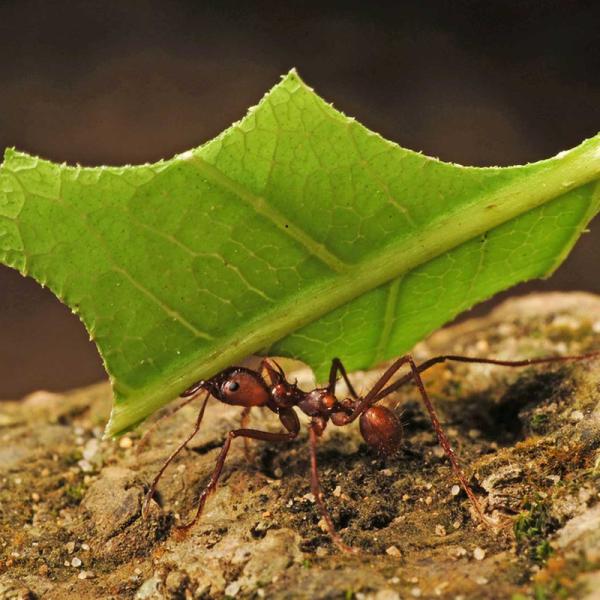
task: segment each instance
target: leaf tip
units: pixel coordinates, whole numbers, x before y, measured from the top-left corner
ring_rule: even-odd
[[[15,148],[16,147],[8,147],[6,148],[5,148],[3,156],[4,162],[8,162],[16,153],[17,152]]]
[[[310,89],[304,81],[297,71],[296,67],[292,67],[287,74],[281,76],[282,84],[286,84],[299,85],[304,86]]]

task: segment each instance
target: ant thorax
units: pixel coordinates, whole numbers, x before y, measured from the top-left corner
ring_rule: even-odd
[[[320,416],[326,418],[330,416],[332,412],[339,404],[335,396],[325,388],[317,388],[309,392],[304,394],[302,399],[297,404],[298,408],[307,415],[313,417]]]

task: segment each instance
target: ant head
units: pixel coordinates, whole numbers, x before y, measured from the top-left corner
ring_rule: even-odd
[[[227,404],[249,407],[254,406],[262,406],[266,405],[269,399],[269,391],[263,379],[260,374],[253,370],[241,367],[232,367],[221,372],[210,380],[206,382],[206,387],[215,398]]]

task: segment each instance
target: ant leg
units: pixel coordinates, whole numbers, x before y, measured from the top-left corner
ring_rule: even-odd
[[[223,467],[233,439],[240,437],[272,442],[285,441],[293,440],[297,435],[299,431],[299,421],[297,415],[292,409],[280,411],[280,420],[288,432],[273,433],[252,429],[237,429],[229,432],[218,456],[215,467],[208,484],[201,493],[196,513],[190,522],[177,528],[183,530],[189,530],[197,521],[201,515],[208,496],[216,489]]]
[[[495,523],[485,516],[477,498],[471,488],[446,435],[442,427],[434,407],[429,397],[423,382],[418,368],[410,354],[403,358],[409,365],[411,369],[410,377],[413,379],[418,388],[426,408],[429,414],[432,425],[437,435],[439,443],[449,460],[453,471],[467,495],[472,505],[482,521],[488,525],[495,525]],[[379,400],[383,397],[382,392],[375,397]]]
[[[146,516],[148,505],[155,492],[159,480],[168,466],[180,452],[196,434],[199,430],[203,417],[210,393],[207,392],[199,412],[193,431],[171,454],[165,462],[153,480],[149,490],[145,497],[142,507],[142,516]]]
[[[450,461],[452,469],[467,494],[468,498],[478,514],[486,524],[492,524],[484,514],[475,495],[468,484],[467,479],[450,444],[443,430],[436,412],[427,393],[420,375],[420,370],[416,365],[411,355],[405,355],[397,360],[388,368],[361,402],[360,401],[348,419],[349,423],[374,404],[385,397],[384,391],[395,391],[397,382],[382,391],[382,389],[399,368],[406,364],[410,366],[411,372],[399,380],[404,383],[410,379],[414,380],[420,392],[423,401],[429,414],[432,425],[437,435],[439,443]]]
[[[357,554],[357,550],[345,544],[336,530],[330,515],[325,504],[319,480],[316,450],[317,446],[318,434],[315,424],[311,423],[309,427],[309,442],[311,466],[311,490],[318,504],[322,517],[326,524],[331,539],[340,550],[346,553],[352,553]]]
[[[343,379],[346,384],[351,395],[356,401],[359,397],[348,377],[346,370],[341,360],[337,357],[332,360],[329,377],[329,383],[327,388],[329,393],[334,394],[336,385],[338,372],[340,373]]]
[[[570,355],[547,357],[532,359],[516,360],[512,361],[487,358],[479,358],[457,355],[442,355],[426,360],[417,367],[418,372],[422,373],[437,364],[449,361],[454,362],[481,364],[488,364],[515,368],[519,367],[532,366],[557,362],[566,362],[583,360],[600,357],[600,351],[578,355]],[[405,384],[414,378],[411,372],[396,381],[391,385],[382,390],[372,398],[373,403],[399,389]]]
[[[241,415],[240,426],[243,429],[247,428],[249,423],[251,407],[244,407]],[[252,461],[252,454],[249,442],[249,438],[245,437],[243,438],[244,444],[244,452],[245,458],[250,464]]]
[[[167,411],[153,422],[143,434],[137,444],[135,451],[136,455],[140,453],[142,449],[146,446],[151,434],[157,429],[158,425],[168,418],[173,416],[181,409],[196,399],[197,395],[195,392],[194,395],[185,398],[183,402],[175,407]]]

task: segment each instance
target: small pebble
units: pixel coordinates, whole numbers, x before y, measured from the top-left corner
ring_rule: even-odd
[[[572,422],[578,422],[584,419],[584,415],[582,411],[578,410],[575,410],[571,412],[570,419]]]
[[[123,449],[128,449],[132,447],[133,445],[133,441],[130,437],[126,436],[124,436],[120,438],[119,443],[119,447]]]
[[[482,560],[484,559],[486,554],[485,550],[479,547],[476,547],[473,552],[473,557],[477,560]]]
[[[89,461],[84,459],[83,459],[77,462],[80,469],[84,472],[88,473],[93,471],[93,467]]]
[[[445,456],[445,452],[442,447],[438,446],[435,446],[433,449],[433,453],[436,458],[442,458]]]
[[[31,497],[32,501],[37,502],[41,501],[40,500],[40,495],[37,493],[33,492],[31,495]]]
[[[416,598],[421,597],[422,592],[420,588],[418,587],[413,587],[411,590],[411,595]]]
[[[75,542],[73,541],[71,541],[64,545],[68,553],[71,554],[74,552],[75,548]]]
[[[334,497],[340,497],[342,492],[342,489],[340,485],[338,485],[333,491],[332,493]]]
[[[480,577],[475,578],[475,582],[479,585],[486,585],[489,581],[488,579],[482,576],[478,576]]]
[[[321,518],[318,523],[318,527],[324,532],[328,532],[328,528],[327,523],[324,518]]]
[[[452,525],[454,529],[459,529],[461,525],[461,523],[459,520],[455,520]]]
[[[441,596],[445,588],[449,586],[449,582],[445,581],[437,585],[434,590],[436,596]]]
[[[425,499],[425,502],[428,506],[432,504],[432,500],[433,501],[431,496],[427,496]]]
[[[467,550],[464,548],[459,546],[453,550],[453,553],[456,557],[460,557],[468,555],[467,554]]]
[[[302,497],[302,499],[306,500],[312,503],[315,503],[316,501],[315,495],[309,492]]]
[[[461,489],[459,485],[453,485],[451,489],[451,494],[452,496],[456,496],[460,493],[460,489]]]
[[[387,476],[391,476],[393,473],[391,469],[389,468],[385,468],[379,471],[383,475]]]
[[[435,527],[435,533],[437,536],[444,537],[447,533],[445,527],[441,524],[437,524]]]
[[[399,549],[394,545],[391,546],[390,546],[386,549],[386,553],[390,556],[396,557],[400,557],[401,553]]]
[[[227,596],[231,597],[235,597],[238,593],[240,590],[241,586],[241,582],[237,581],[233,581],[226,587],[224,591]]]
[[[72,567],[79,567],[82,565],[82,561],[78,557],[74,557],[71,561],[71,563],[70,563]]]
[[[87,543],[82,543],[81,545],[81,549],[85,551],[87,551],[91,548],[90,547]]]

